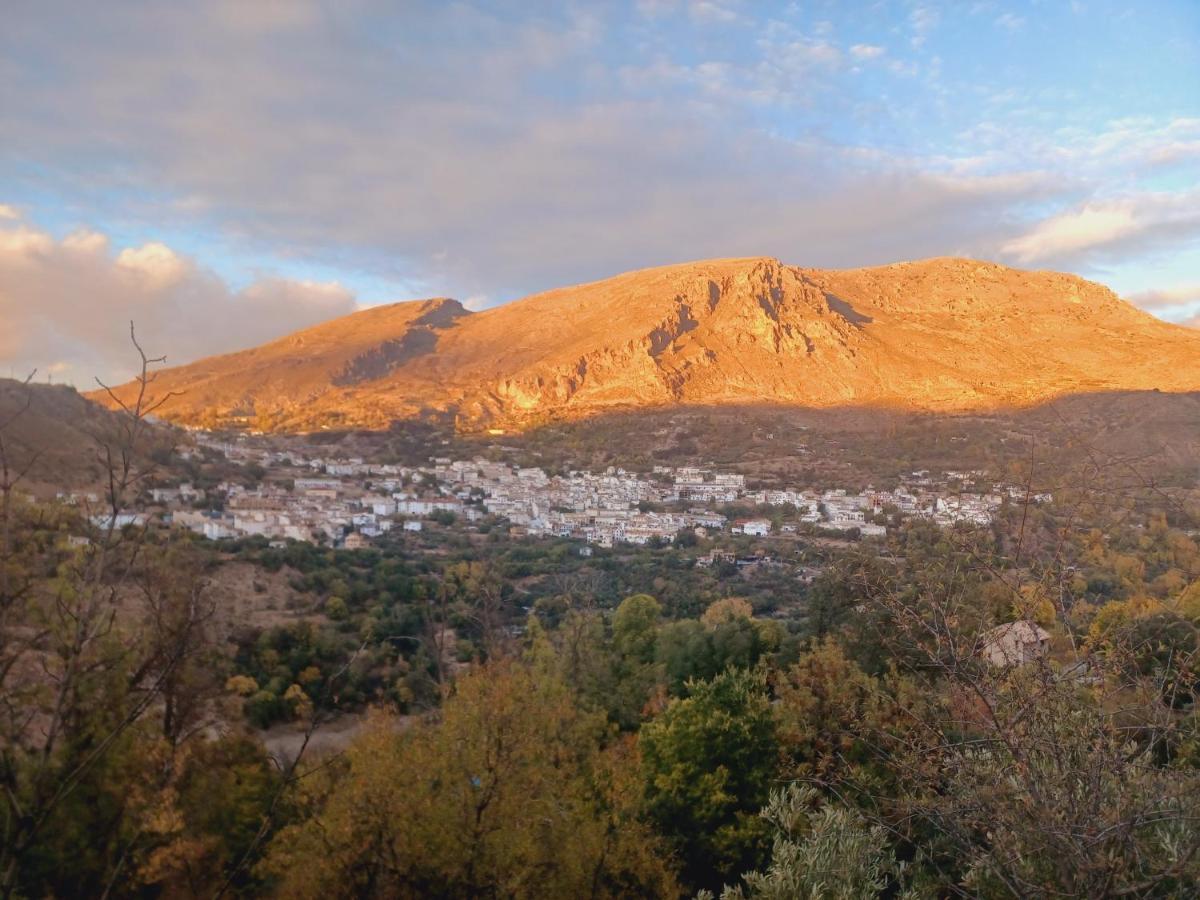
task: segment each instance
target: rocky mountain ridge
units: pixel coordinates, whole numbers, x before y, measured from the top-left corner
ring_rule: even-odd
[[[549,419],[585,417],[612,410],[713,404],[766,403],[809,407],[868,406],[949,412],[1021,406],[1075,393],[1130,390],[1200,391],[1200,332],[1162,322],[1130,305],[1101,285],[1060,273],[1023,271],[980,261],[946,258],[855,270],[804,269],[769,258],[711,260],[644,270],[539,294],[479,313],[444,298],[375,307],[254,348],[163,371],[155,387],[181,393],[160,411],[175,422],[197,425],[235,424],[262,431],[309,431],[327,428],[383,429],[398,419],[452,415],[461,430],[523,428]]]

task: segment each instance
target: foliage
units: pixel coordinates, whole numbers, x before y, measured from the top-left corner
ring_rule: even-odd
[[[458,680],[439,721],[401,730],[393,719],[381,715],[347,753],[342,765],[321,775],[307,791],[308,817],[278,835],[263,868],[287,897],[384,896],[502,897],[670,895],[676,890],[666,856],[653,834],[636,819],[636,795],[628,777],[635,764],[622,743],[602,749],[604,729],[600,719],[580,712],[567,688],[555,676],[532,664],[500,660]]]
[[[745,873],[742,878],[745,884],[724,888],[720,900],[863,900],[881,896],[902,872],[888,843],[886,830],[881,826],[868,824],[850,810],[829,805],[821,806],[816,790],[793,783],[780,790],[774,790],[761,814],[774,828],[769,866],[765,871]]]
[[[859,543],[806,533],[755,541],[718,535],[703,546],[738,556],[767,551],[779,564],[697,566],[699,540],[689,531],[670,546],[599,548],[585,560],[574,541],[508,538],[504,524],[438,528],[357,552],[253,538],[213,546],[160,528],[98,528],[82,510],[25,499],[0,449],[0,896],[677,896],[684,890],[724,891],[722,897],[1019,896],[1192,896],[1200,892],[1200,714],[1196,706],[1200,551],[1188,509],[1150,489],[1120,497],[1096,496],[1097,463],[1089,456],[1079,488],[1056,488],[1053,504],[1005,503],[990,527],[891,520],[886,541]],[[212,575],[228,558],[295,592],[283,614],[265,625],[232,619]],[[1051,633],[1023,665],[990,666],[981,650],[994,625],[1032,617]],[[325,721],[347,710],[372,710],[367,725],[343,752],[312,759]],[[272,761],[250,730],[289,723],[310,754]],[[125,480],[105,505],[136,491],[138,476],[110,442],[112,472]],[[905,436],[911,460],[921,456],[925,433]],[[837,447],[800,432],[792,436],[834,454]],[[201,466],[193,480],[212,486],[216,473]]]
[[[672,700],[660,716],[644,726],[640,734],[647,814],[679,851],[685,881],[694,887],[719,887],[723,873],[743,871],[757,864],[765,848],[765,830],[757,812],[766,800],[778,753],[775,724],[762,673],[731,669],[706,682],[688,682],[688,697]]]
[[[1193,894],[1200,888],[1200,873],[1195,856],[1200,838],[1195,822],[1200,811],[1200,783],[1195,776],[1145,765],[1146,749],[1137,747],[1105,711],[1090,703],[1069,685],[1048,685],[1034,706],[1023,702],[1033,684],[1019,678],[999,697],[1002,729],[985,728],[981,734],[997,738],[984,744],[985,752],[954,755],[958,762],[945,786],[946,797],[927,806],[961,850],[969,868],[963,881],[979,893],[1017,892],[1024,896],[1109,896],[1132,893]]]
[[[258,743],[233,736],[213,738],[228,672],[220,615],[208,579],[211,557],[192,542],[139,523],[119,526],[118,520],[153,474],[152,460],[168,458],[147,418],[165,399],[151,397],[152,361],[137,346],[143,365],[131,394],[115,401],[120,409],[92,447],[103,465],[105,484],[103,504],[90,510],[19,501],[4,439],[11,417],[0,423],[0,791],[0,896],[142,896],[153,891],[182,897],[224,883],[249,886],[241,861],[251,858],[268,810],[278,797],[276,777]],[[235,681],[230,688],[245,691],[258,686]]]
[[[753,668],[781,644],[781,635],[773,625],[743,616],[720,618],[710,617],[711,626],[695,619],[684,619],[669,623],[661,629],[658,637],[657,656],[665,671],[668,688],[674,694],[685,693],[687,681],[711,679],[729,667],[746,669]]]

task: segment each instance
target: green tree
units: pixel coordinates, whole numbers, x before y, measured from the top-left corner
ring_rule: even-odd
[[[657,628],[663,609],[656,599],[645,594],[638,594],[626,598],[618,607],[613,616],[612,629],[615,649],[623,658],[633,663],[647,664],[653,662]]]
[[[625,599],[613,614],[612,691],[607,707],[613,719],[623,728],[630,729],[638,726],[644,707],[661,679],[660,668],[655,662],[658,628],[662,608],[658,601],[648,595],[640,594]]]
[[[693,679],[711,679],[729,667],[752,668],[779,645],[779,634],[773,623],[752,619],[747,615],[730,613],[739,609],[737,605],[727,607],[727,601],[719,601],[709,609],[717,608],[717,613],[707,616],[707,622],[687,619],[669,623],[660,630],[657,642],[657,656],[664,669],[667,684],[672,694],[682,694],[687,681]]]
[[[743,877],[744,885],[728,886],[721,894],[721,900],[867,900],[881,895],[902,871],[890,848],[884,827],[866,823],[854,811],[832,805],[821,806],[818,793],[810,787],[791,784],[781,790],[772,791],[770,801],[760,814],[774,829],[769,867],[761,872],[748,872]],[[711,900],[712,894],[703,892],[696,900]]]
[[[756,815],[766,800],[778,753],[775,725],[762,673],[731,669],[706,682],[689,682],[687,699],[673,699],[660,716],[643,727],[640,736],[647,813],[662,833],[669,835],[682,860],[685,881],[694,888],[719,888],[724,879],[758,865],[766,844],[764,822]]]

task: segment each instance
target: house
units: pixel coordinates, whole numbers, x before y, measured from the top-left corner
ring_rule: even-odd
[[[325,497],[329,496],[336,497],[342,486],[341,482],[337,479],[317,478],[296,478],[294,482],[294,490],[299,493],[313,493],[317,496]]]
[[[205,521],[201,527],[203,535],[209,540],[218,540],[236,537],[237,533],[229,527],[225,521],[210,519]]]
[[[397,508],[396,501],[389,497],[369,495],[362,498],[359,502],[360,507],[371,512],[374,516],[389,516],[395,514]]]
[[[578,555],[582,557],[591,557],[593,554],[593,549],[589,546],[583,546],[578,549]]]
[[[352,532],[346,536],[343,545],[345,549],[350,550],[364,549],[369,546],[369,542],[365,536],[358,532]]]
[[[1018,620],[998,626],[980,634],[977,653],[990,665],[997,668],[1022,665],[1045,656],[1049,652],[1050,634],[1031,620]]]
[[[128,512],[118,512],[114,518],[111,514],[93,516],[91,520],[92,524],[99,529],[106,530],[111,526],[113,530],[120,530],[129,526],[142,527],[147,523],[148,518],[145,514]]]
[[[462,502],[456,499],[421,499],[411,498],[404,495],[396,496],[395,512],[405,515],[428,515],[439,510],[443,510],[456,513],[461,512]]]
[[[733,532],[753,536],[763,537],[769,535],[771,531],[771,524],[769,520],[762,519],[736,521],[733,527]]]
[[[403,529],[404,531],[415,532],[420,532],[423,528],[423,523],[418,520],[408,520],[404,522]]]

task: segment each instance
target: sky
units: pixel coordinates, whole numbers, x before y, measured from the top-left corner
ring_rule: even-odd
[[[756,3],[733,0],[639,0],[585,3],[262,0],[199,0],[191,3],[6,0],[0,32],[0,374],[85,384],[130,376],[129,321],[149,348],[174,363],[245,347],[365,306],[417,297],[452,296],[479,310],[534,292],[649,266],[713,257],[769,255],[802,267],[857,267],[931,256],[968,255],[1022,267],[1067,270],[1099,281],[1163,319],[1200,326],[1200,3],[1195,0],[904,0]]]

